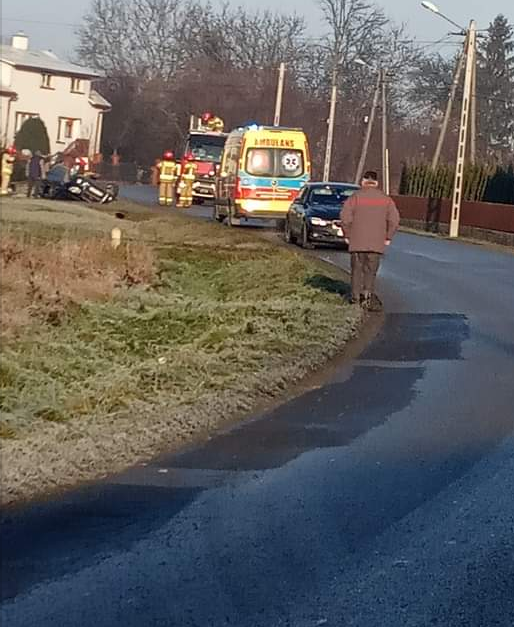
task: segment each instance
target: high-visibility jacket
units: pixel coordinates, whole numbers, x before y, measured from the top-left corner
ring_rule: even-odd
[[[160,182],[175,182],[177,177],[177,165],[175,161],[171,160],[162,160],[159,165],[160,173]]]
[[[222,119],[216,116],[216,117],[211,118],[207,124],[209,130],[217,132],[223,132],[224,128],[224,123]]]
[[[14,163],[15,161],[15,157],[6,152],[2,155],[1,162],[1,171],[3,176],[9,176],[13,174]]]
[[[198,169],[198,166],[194,163],[186,163],[184,166],[182,177],[184,179],[190,179],[194,180],[196,178],[196,174]]]

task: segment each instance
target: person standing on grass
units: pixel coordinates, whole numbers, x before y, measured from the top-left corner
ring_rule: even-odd
[[[44,163],[40,152],[36,151],[34,155],[30,159],[27,165],[27,180],[28,178],[27,197],[30,198],[33,194],[36,198],[40,193],[41,182],[43,173]]]
[[[364,174],[361,184],[361,189],[346,201],[341,212],[341,224],[345,240],[348,244],[351,255],[352,279],[352,303],[359,304],[364,308],[373,311],[382,311],[382,305],[375,293],[375,284],[382,257],[386,249],[390,244],[399,226],[400,216],[397,208],[392,199],[380,190],[377,172],[369,171]]]

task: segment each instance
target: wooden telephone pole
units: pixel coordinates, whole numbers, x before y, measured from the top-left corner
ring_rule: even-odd
[[[382,78],[382,69],[377,75],[377,80],[375,88],[371,111],[367,126],[366,133],[356,174],[355,181],[356,184],[360,184],[363,175],[366,162],[374,124],[379,101]]]
[[[475,66],[476,62],[476,45],[477,33],[475,20],[472,20],[467,35],[466,67],[461,115],[454,187],[450,225],[450,237],[455,238],[459,236],[460,219],[464,181],[464,170],[468,135],[468,131],[470,124],[470,114],[472,101]]]
[[[277,89],[276,102],[274,120],[274,126],[276,127],[280,126],[281,118],[282,106],[284,89],[286,66],[286,64],[282,62],[279,68],[279,77]]]
[[[330,180],[331,172],[331,165],[333,145],[335,125],[335,121],[337,104],[337,80],[338,78],[337,65],[335,65],[332,77],[332,85],[329,117],[328,121],[327,140],[325,158],[323,180],[328,181]]]
[[[466,60],[468,37],[466,40],[463,51],[459,58],[450,93],[437,144],[432,163],[432,169],[435,170],[438,166],[442,150],[445,140],[447,134],[448,128],[458,89],[465,66]]]

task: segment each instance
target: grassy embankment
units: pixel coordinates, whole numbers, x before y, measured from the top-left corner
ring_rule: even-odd
[[[116,470],[198,436],[252,408],[258,401],[274,395],[337,352],[357,330],[361,314],[340,298],[346,287],[334,271],[295,252],[259,239],[255,234],[173,215],[122,221],[82,205],[13,199],[2,203],[1,261],[2,353],[0,384],[3,500],[8,502]],[[116,251],[110,247],[110,230],[119,225],[124,233],[124,244]],[[133,212],[135,207],[119,202],[115,210]]]

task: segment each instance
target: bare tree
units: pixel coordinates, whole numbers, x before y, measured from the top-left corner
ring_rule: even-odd
[[[83,25],[78,32],[79,38],[78,55],[92,65],[103,70],[110,75],[126,75],[137,76],[142,80],[157,77],[168,79],[183,66],[190,54],[189,50],[194,42],[196,16],[203,10],[194,2],[186,3],[182,0],[127,0],[123,2],[116,0],[93,0]]]
[[[316,39],[307,37],[305,18],[295,14],[282,14],[264,10],[250,11],[228,4],[214,4],[207,0],[91,0],[90,10],[79,33],[78,55],[82,61],[104,72],[106,77],[100,86],[102,93],[113,102],[113,112],[106,120],[104,150],[117,149],[127,158],[150,162],[164,148],[181,149],[190,113],[211,109],[223,116],[229,128],[253,120],[272,122],[278,64],[286,61],[287,71],[283,119],[285,124],[304,127],[310,136],[315,168],[321,164],[326,125],[327,97],[335,67],[341,102],[337,117],[335,166],[339,176],[353,176],[376,77],[373,71],[354,64],[359,57],[376,69],[381,65],[394,69],[395,76],[390,88],[391,111],[396,123],[391,133],[391,143],[402,146],[400,134],[405,131],[411,138],[417,134],[413,111],[419,111],[420,102],[411,83],[422,78],[412,73],[412,67],[421,67],[420,53],[410,41],[404,27],[393,25],[371,0],[318,0],[326,26],[325,36]],[[374,137],[371,143],[370,160],[379,159],[380,150]]]
[[[347,65],[360,56],[373,42],[377,38],[381,37],[383,28],[387,25],[388,21],[382,9],[365,0],[318,0],[326,24],[328,29],[325,46],[330,58],[330,63]]]

